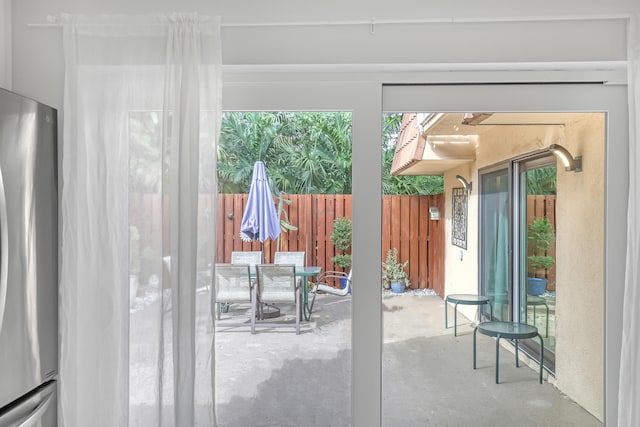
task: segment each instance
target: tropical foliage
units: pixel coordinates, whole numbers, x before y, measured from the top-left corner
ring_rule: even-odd
[[[539,168],[528,171],[526,175],[527,183],[527,193],[534,195],[551,195],[556,194],[556,166],[550,166],[548,167]]]
[[[260,160],[265,163],[273,191],[294,194],[352,194],[351,113],[343,112],[321,113],[317,112],[230,112],[224,114],[219,144],[217,169],[219,191],[225,193],[245,193],[249,189],[254,162]],[[384,119],[382,152],[383,160],[382,181],[384,194],[437,194],[443,191],[442,177],[413,177],[391,176],[389,174],[401,121],[401,114],[389,114]]]
[[[274,193],[305,194],[352,194],[352,135],[351,112],[227,112],[223,116],[217,159],[217,173],[218,191],[224,193],[247,193],[250,186],[254,163],[259,160],[265,163]],[[160,192],[163,181],[168,179],[168,160],[171,154],[167,147],[162,148],[162,111],[134,111],[129,114],[130,136],[130,190],[143,193]],[[403,114],[385,114],[383,125],[382,160],[382,194],[440,194],[443,190],[443,179],[439,176],[391,176],[390,171]],[[200,191],[207,192],[213,189],[214,152],[207,142],[212,140],[214,118],[210,113],[201,117],[200,172]]]
[[[224,114],[222,125],[217,164],[219,188],[223,193],[243,193],[248,191],[250,184],[254,162],[260,160],[265,163],[273,190],[293,194],[328,194],[351,193],[351,113],[234,112]]]

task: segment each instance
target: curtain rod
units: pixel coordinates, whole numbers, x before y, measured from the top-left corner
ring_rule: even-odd
[[[370,63],[348,64],[227,64],[223,65],[225,71],[232,72],[281,73],[285,72],[306,73],[318,72],[327,73],[366,73],[395,72],[480,71],[604,71],[608,72],[626,70],[627,60],[617,61],[579,61],[571,62],[567,61],[557,62],[500,62],[478,63]]]
[[[411,19],[381,19],[373,18],[366,20],[324,21],[291,21],[269,22],[237,22],[221,23],[222,28],[261,27],[339,26],[370,26],[370,32],[374,34],[376,25],[402,25],[439,24],[490,23],[546,22],[614,20],[630,19],[631,14],[610,14],[604,15],[531,16],[481,17],[455,18],[457,17],[441,18]],[[37,28],[61,27],[60,18],[49,14],[46,18],[47,23],[28,23],[27,26]]]

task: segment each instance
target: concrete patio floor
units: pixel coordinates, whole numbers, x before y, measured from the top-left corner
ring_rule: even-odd
[[[541,386],[536,371],[523,364],[516,368],[513,354],[503,347],[500,351],[500,384],[495,384],[495,340],[478,334],[477,370],[472,370],[472,344],[473,326],[470,320],[458,314],[458,337],[453,337],[453,328],[444,329],[444,302],[439,296],[383,296],[383,322],[384,328],[382,410],[383,425],[391,427],[420,426],[602,426],[601,422],[545,381]],[[351,297],[318,296],[311,321],[306,323],[300,336],[296,336],[293,328],[261,329],[253,336],[247,328],[217,328],[215,339],[216,377],[216,418],[218,427],[275,426],[350,426],[351,388],[351,355]],[[291,317],[283,316],[281,321],[290,321]],[[242,314],[240,306],[234,314]],[[289,307],[281,307],[285,315]]]

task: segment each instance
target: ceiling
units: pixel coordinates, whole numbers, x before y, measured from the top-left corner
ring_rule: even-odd
[[[490,132],[500,126],[562,125],[578,120],[583,117],[583,113],[556,113],[552,112],[536,113],[519,113],[507,112],[505,113],[444,113],[440,114],[420,113],[406,113],[414,115],[414,121],[409,120],[403,128],[398,140],[411,141],[402,145],[398,144],[392,169],[392,174],[401,175],[442,175],[445,171],[475,160],[476,151],[484,133]],[[466,116],[477,123],[473,125],[462,124]],[[404,133],[410,133],[412,137],[407,137]]]

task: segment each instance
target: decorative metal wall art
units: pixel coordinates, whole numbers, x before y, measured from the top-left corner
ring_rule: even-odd
[[[468,197],[467,190],[461,187],[459,188],[453,188],[452,196],[452,244],[461,248],[466,249],[467,247],[467,228],[468,206]]]

